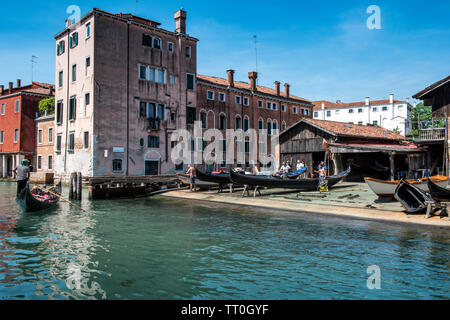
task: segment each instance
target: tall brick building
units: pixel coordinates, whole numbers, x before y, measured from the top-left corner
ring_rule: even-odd
[[[171,148],[170,137],[172,132],[187,125],[187,109],[196,107],[195,79],[197,64],[197,40],[186,33],[186,11],[180,10],[174,14],[175,30],[171,31],[161,28],[160,23],[129,14],[114,14],[97,9],[93,9],[74,24],[68,21],[65,29],[56,35],[56,70],[55,159],[54,169],[56,175],[66,176],[72,172],[82,172],[84,176],[114,176],[163,174],[173,172],[175,167],[170,158]]]
[[[53,96],[54,86],[50,84],[35,82],[29,85],[22,86],[20,80],[17,80],[16,87],[13,87],[13,82],[10,82],[7,90],[2,84],[0,87],[0,173],[2,177],[10,177],[13,175],[12,170],[24,159],[29,159],[34,166],[35,164],[34,157],[36,140],[34,119],[38,110],[38,105],[39,101],[45,98]]]
[[[284,93],[280,89],[281,83],[276,81],[273,88],[266,87],[257,85],[257,72],[248,72],[249,83],[234,80],[234,70],[227,70],[227,79],[203,75],[197,75],[197,107],[196,114],[197,120],[201,122],[204,129],[214,128],[219,130],[234,129],[241,129],[245,131],[249,128],[258,129],[266,129],[269,136],[279,130],[283,131],[303,117],[311,118],[314,105],[309,101],[291,94],[289,84],[284,84]],[[247,168],[250,163],[246,163]]]

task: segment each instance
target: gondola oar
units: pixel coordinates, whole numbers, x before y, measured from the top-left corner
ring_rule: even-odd
[[[70,204],[76,207],[85,212],[86,212],[86,210],[77,205],[70,201],[51,191],[43,187],[37,186],[39,188],[50,193],[55,196],[56,196],[62,200],[69,203]]]

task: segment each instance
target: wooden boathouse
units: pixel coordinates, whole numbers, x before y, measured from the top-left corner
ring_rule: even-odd
[[[375,125],[360,125],[338,122],[303,118],[280,134],[280,155],[281,161],[290,161],[294,165],[299,160],[303,160],[308,168],[308,173],[310,177],[320,161],[326,161],[330,175],[344,170],[351,164],[352,171],[347,180],[352,181],[362,181],[364,177],[369,176],[384,179],[391,179],[403,177],[412,177],[422,175],[425,168],[429,168],[431,160],[428,156],[426,147],[421,147],[409,141],[403,136],[394,132]]]

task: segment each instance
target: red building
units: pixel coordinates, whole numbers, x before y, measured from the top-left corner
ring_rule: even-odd
[[[49,84],[34,82],[30,85],[25,86],[21,86],[21,81],[17,79],[16,88],[11,81],[7,89],[2,85],[0,85],[0,172],[2,177],[12,176],[12,170],[23,159],[29,159],[33,164],[36,142],[35,125],[34,121],[38,110],[38,104],[41,99],[53,96],[54,86]]]
[[[248,127],[257,130],[266,129],[269,136],[281,129],[281,132],[304,117],[312,119],[312,110],[314,106],[310,101],[290,94],[290,84],[284,84],[284,93],[280,89],[280,82],[276,80],[274,88],[257,85],[257,72],[248,72],[249,83],[234,80],[234,70],[227,70],[227,79],[203,75],[197,75],[197,102],[196,119],[202,122],[202,129],[208,129],[212,128],[221,130],[232,129],[242,129],[247,132]],[[250,167],[248,162],[245,167]]]

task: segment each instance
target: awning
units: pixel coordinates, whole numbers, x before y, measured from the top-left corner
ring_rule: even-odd
[[[426,147],[420,147],[414,144],[369,144],[347,143],[331,143],[329,145],[331,153],[342,153],[379,152],[384,152],[389,153],[393,152],[400,153],[420,153],[428,151]]]

